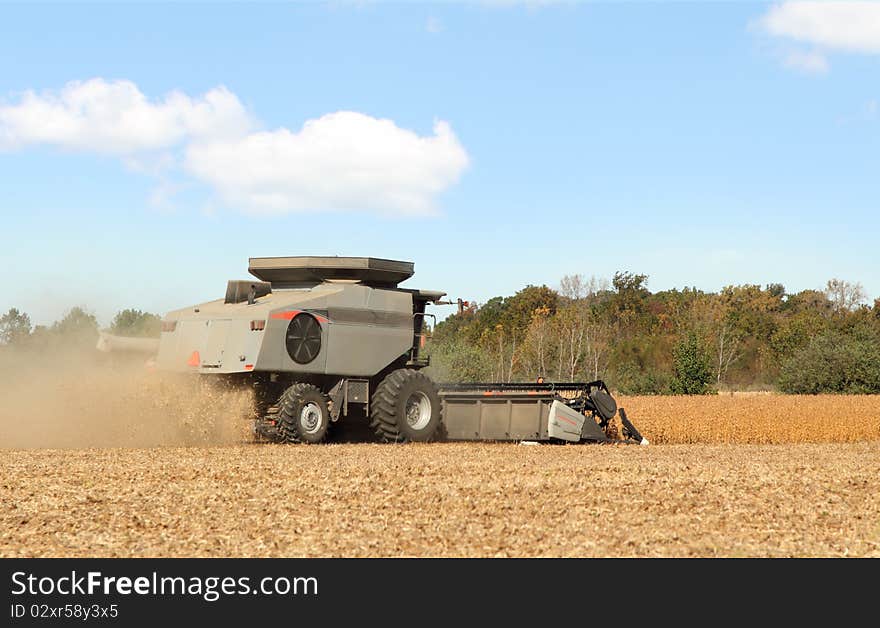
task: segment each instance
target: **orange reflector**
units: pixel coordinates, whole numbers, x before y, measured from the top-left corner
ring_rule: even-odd
[[[200,366],[200,355],[198,351],[193,351],[188,361],[186,365],[196,367]]]

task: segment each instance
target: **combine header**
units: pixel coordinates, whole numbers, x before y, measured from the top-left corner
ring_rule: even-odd
[[[608,436],[608,427],[615,415],[619,413],[623,440],[645,445],[649,444],[627,418],[624,408],[619,409],[604,382],[598,380],[590,383],[490,383],[440,384],[440,393],[443,403],[443,434],[446,440],[556,441],[606,443],[620,440]]]
[[[187,372],[253,387],[260,410],[253,431],[261,439],[277,442],[323,442],[334,424],[352,414],[366,414],[376,435],[383,441],[473,440],[587,442],[610,442],[605,429],[618,410],[604,382],[531,384],[487,383],[436,385],[422,369],[429,364],[421,352],[425,339],[426,306],[444,304],[444,292],[403,288],[398,285],[415,274],[413,263],[366,257],[270,257],[249,259],[249,271],[257,280],[229,280],[224,298],[170,312],[163,321],[156,364],[160,370]],[[647,444],[620,409],[623,441]],[[106,349],[131,348],[131,344],[103,334],[100,345]]]

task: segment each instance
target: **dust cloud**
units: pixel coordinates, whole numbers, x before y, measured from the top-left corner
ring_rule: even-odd
[[[252,395],[249,390],[233,389],[191,375],[162,373],[148,370],[142,356],[106,355],[89,348],[47,352],[3,347],[0,357],[0,449],[19,448],[72,448],[139,447],[230,444],[250,441],[250,420],[254,415]]]

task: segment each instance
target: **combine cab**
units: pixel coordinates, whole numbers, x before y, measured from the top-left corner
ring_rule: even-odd
[[[422,354],[427,305],[443,303],[444,292],[401,288],[399,284],[414,275],[413,263],[366,257],[273,257],[249,259],[249,271],[256,280],[229,280],[224,298],[170,312],[163,321],[155,366],[162,370],[194,373],[254,387],[260,410],[254,429],[256,436],[273,442],[323,442],[334,424],[353,413],[366,414],[376,435],[384,441],[473,440],[521,440],[573,442],[609,442],[604,431],[617,409],[604,383],[568,384],[473,384],[437,385],[422,370],[429,362]],[[625,440],[646,443],[620,409]],[[126,344],[104,334],[101,344],[111,348]]]

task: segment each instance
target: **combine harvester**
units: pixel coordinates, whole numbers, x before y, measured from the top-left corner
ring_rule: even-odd
[[[420,354],[425,342],[426,306],[451,304],[442,300],[444,292],[402,288],[398,284],[414,275],[414,263],[366,257],[271,257],[249,259],[249,272],[259,280],[229,280],[225,298],[170,312],[164,320],[155,363],[159,370],[189,372],[254,388],[260,411],[253,430],[259,439],[285,443],[318,443],[325,440],[332,425],[353,413],[365,413],[379,439],[392,442],[443,440],[486,441],[627,442],[647,444],[617,405],[602,381],[583,383],[495,383],[435,384],[422,370],[430,361]],[[605,429],[616,414],[621,418],[623,439],[609,438]],[[132,349],[131,345],[113,336],[103,335],[98,346]]]

